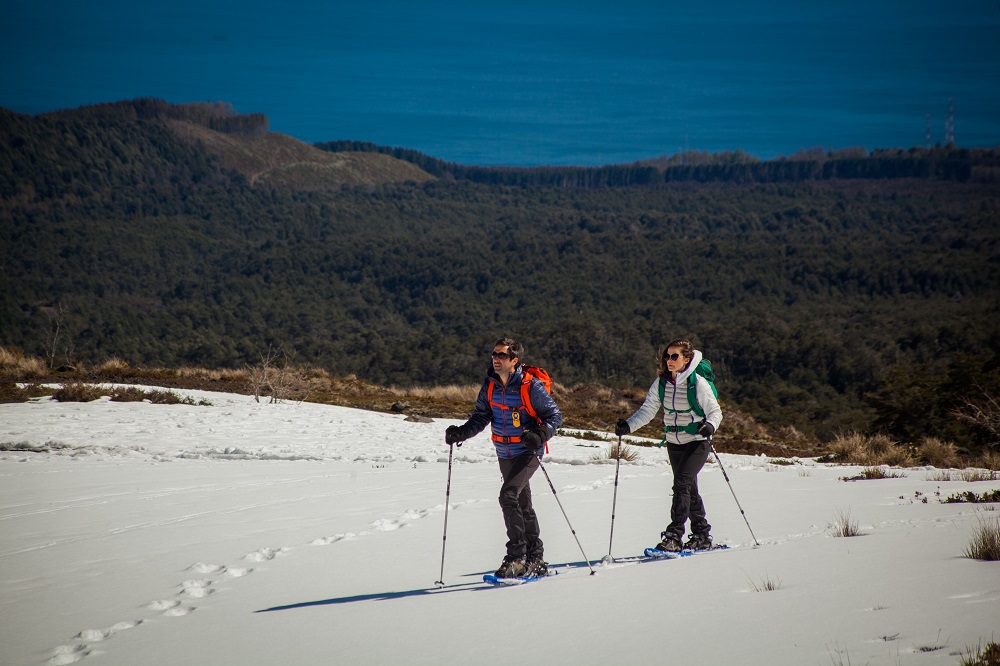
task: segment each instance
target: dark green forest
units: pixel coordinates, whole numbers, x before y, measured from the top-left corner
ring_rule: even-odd
[[[1000,396],[1000,187],[987,179],[924,174],[920,177],[832,178],[755,182],[690,179],[614,187],[484,183],[462,178],[317,192],[251,187],[243,174],[220,168],[215,157],[179,140],[157,121],[89,114],[29,118],[0,110],[0,342],[61,363],[119,357],[131,363],[167,366],[243,367],[272,345],[282,347],[295,362],[383,384],[430,385],[479,382],[494,339],[507,334],[524,341],[528,361],[545,366],[563,385],[649,386],[659,347],[674,337],[688,337],[714,362],[722,401],[772,426],[791,426],[822,439],[852,429],[905,435],[938,434],[971,446],[991,442],[989,433],[958,423],[951,411],[963,401]]]

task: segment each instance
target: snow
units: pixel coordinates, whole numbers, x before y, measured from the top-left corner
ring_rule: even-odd
[[[804,460],[782,466],[767,458],[721,454],[733,490],[713,459],[699,477],[716,540],[730,549],[664,562],[601,564],[609,551],[615,461],[594,461],[600,443],[557,435],[544,461],[566,518],[541,472],[532,484],[548,560],[560,575],[523,586],[495,588],[481,581],[501,563],[506,538],[496,498],[500,479],[491,444],[484,433],[455,450],[446,542],[443,538],[448,457],[443,429],[459,421],[409,422],[403,416],[306,403],[260,404],[245,396],[177,390],[211,406],[111,402],[61,403],[46,399],[0,406],[0,445],[36,450],[0,452],[0,663],[7,664],[421,664],[509,664],[513,659],[542,664],[684,663],[691,664],[955,664],[971,649],[1000,639],[1000,563],[971,560],[963,554],[982,520],[997,520],[996,505],[943,504],[938,499],[960,491],[988,492],[1000,481],[970,483],[929,468],[903,470],[901,478],[844,482],[859,470]],[[671,477],[664,450],[653,447],[619,469],[612,555],[635,556],[654,543],[667,523]],[[835,538],[833,526],[848,512],[864,535]]]

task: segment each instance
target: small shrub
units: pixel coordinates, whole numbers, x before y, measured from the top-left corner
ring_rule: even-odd
[[[567,430],[561,428],[557,430],[556,434],[562,436],[591,441],[597,441],[606,442],[608,437],[596,432],[587,430]]]
[[[1000,644],[991,641],[987,643],[985,647],[980,644],[975,649],[971,648],[967,648],[963,654],[960,662],[960,666],[1000,666]]]
[[[836,537],[853,537],[863,535],[858,525],[857,521],[853,519],[849,510],[845,511],[839,511],[835,522],[832,526],[831,531],[832,535]]]
[[[63,402],[89,402],[99,399],[108,393],[103,387],[76,382],[61,385],[52,396],[57,400]]]
[[[0,380],[0,403],[8,403],[27,402],[33,398],[52,394],[55,390],[53,389],[36,384],[29,384],[23,387],[16,382]]]
[[[860,474],[852,477],[841,477],[841,480],[846,481],[866,480],[892,478],[906,478],[905,473],[893,471],[885,467],[881,466],[870,466],[864,468]]]
[[[925,479],[929,481],[948,482],[952,480],[952,473],[947,470],[940,470],[926,475]]]
[[[964,554],[971,559],[987,561],[1000,561],[1000,519],[989,519],[979,515],[978,525]]]
[[[995,503],[1000,502],[1000,488],[995,490],[979,494],[969,491],[956,493],[942,500],[942,503]]]
[[[192,397],[188,397],[182,398],[171,391],[153,390],[146,393],[145,398],[154,404],[187,404],[191,405],[196,404]]]
[[[929,437],[925,436],[922,440],[918,448],[919,455],[922,461],[937,468],[947,469],[959,466],[960,459],[957,445],[951,442],[945,441],[935,437]]]
[[[145,391],[139,388],[130,386],[131,387],[117,387],[112,389],[110,399],[115,402],[140,402],[146,399],[147,395]]]
[[[605,459],[618,460],[618,443],[613,443],[602,453],[597,453],[591,458],[594,460],[601,460]],[[628,462],[636,461],[640,456],[638,450],[627,445],[623,444],[621,448],[621,460]]]

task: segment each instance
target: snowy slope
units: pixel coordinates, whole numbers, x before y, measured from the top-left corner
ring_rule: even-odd
[[[935,469],[906,469],[904,478],[845,483],[858,469],[815,464],[773,465],[765,457],[721,456],[759,548],[714,461],[699,477],[717,542],[730,544],[730,550],[671,561],[636,564],[599,564],[608,553],[615,461],[594,462],[595,443],[557,436],[544,463],[595,576],[541,473],[532,482],[549,562],[562,572],[549,580],[505,590],[482,585],[481,575],[497,568],[506,540],[496,496],[500,480],[491,445],[484,434],[455,450],[443,589],[433,585],[440,575],[448,449],[442,442],[447,421],[412,423],[404,417],[307,403],[259,404],[244,396],[180,390],[212,406],[53,402],[0,405],[0,444],[40,450],[0,453],[0,664],[334,664],[508,664],[512,658],[550,664],[595,664],[681,661],[697,664],[957,664],[960,653],[1000,637],[1000,563],[978,562],[962,556],[981,518],[996,520],[995,505],[941,504],[937,494],[992,491],[1000,482],[939,481]],[[671,478],[663,450],[643,447],[639,461],[621,465],[612,555],[636,555],[654,543],[667,521]],[[847,511],[866,535],[835,539],[830,528]],[[778,590],[754,592],[769,581]]]

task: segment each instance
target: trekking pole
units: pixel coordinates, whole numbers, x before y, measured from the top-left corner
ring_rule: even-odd
[[[611,525],[609,541],[609,549],[608,554],[603,561],[607,563],[613,563],[612,551],[613,535],[617,495],[619,476],[619,472],[621,456],[622,436],[619,436],[616,452],[616,471],[614,484],[613,503],[611,519]]]
[[[449,444],[449,449],[448,470],[446,492],[446,499],[444,519],[444,530],[442,542],[442,551],[440,576],[439,580],[435,581],[435,586],[444,587],[443,577],[447,532],[448,516],[448,512],[450,500],[450,492],[452,468],[452,461],[454,444]]]
[[[755,547],[759,547],[760,545],[754,534],[744,511],[740,504],[721,460],[712,442],[712,438],[710,435],[708,438],[709,445],[719,465],[725,479],[730,488],[732,494],[748,528],[755,543]]]
[[[595,575],[596,573],[585,553],[574,529],[573,529],[568,517],[559,499],[552,481],[540,460],[539,461],[539,465],[543,472],[546,478],[555,498],[580,549],[586,563],[590,571],[590,575]]]

